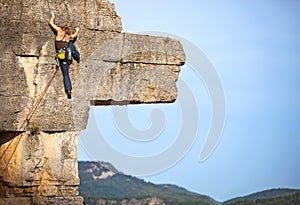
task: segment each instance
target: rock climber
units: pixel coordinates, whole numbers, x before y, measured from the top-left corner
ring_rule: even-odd
[[[75,32],[71,34],[70,25],[68,24],[62,25],[61,27],[57,26],[54,22],[55,16],[53,12],[51,12],[52,16],[49,22],[50,26],[55,30],[56,35],[55,42],[55,46],[57,55],[56,56],[57,66],[60,66],[63,74],[64,83],[65,91],[69,100],[71,97],[72,86],[69,74],[69,66],[72,62],[72,58],[77,61],[78,64],[80,61],[80,55],[75,46],[73,42],[73,39],[77,38],[79,32],[79,28],[77,27],[75,28]]]

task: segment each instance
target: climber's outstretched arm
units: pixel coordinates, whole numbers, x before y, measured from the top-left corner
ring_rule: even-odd
[[[79,27],[78,27],[76,28],[75,29],[75,33],[70,35],[71,38],[74,38],[78,36],[79,31]]]
[[[52,16],[49,22],[49,23],[53,29],[57,31],[61,31],[61,28],[54,23],[55,16],[53,12],[51,12]]]

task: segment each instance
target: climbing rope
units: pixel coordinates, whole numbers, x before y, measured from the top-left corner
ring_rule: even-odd
[[[18,129],[14,137],[1,155],[0,160],[1,161],[3,157],[9,148],[12,144],[15,139],[20,133],[22,130],[26,128],[32,116],[38,107],[43,98],[47,91],[54,78],[58,71],[59,65],[58,67],[57,64],[54,72],[48,81],[45,88],[44,89],[35,103],[26,116],[26,117],[19,128]],[[4,168],[1,173],[3,176],[3,174],[7,168],[20,142],[21,138],[24,135],[21,135],[18,139],[18,140],[15,147],[14,147],[13,151],[8,160]]]

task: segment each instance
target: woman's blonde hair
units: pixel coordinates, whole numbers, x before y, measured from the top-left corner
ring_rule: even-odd
[[[69,24],[65,24],[61,26],[61,28],[67,35],[71,35],[70,25]]]

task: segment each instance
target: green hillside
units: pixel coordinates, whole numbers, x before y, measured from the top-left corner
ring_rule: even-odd
[[[111,165],[112,164],[101,162],[79,162],[79,175],[81,182],[79,188],[80,195],[84,197],[88,205],[96,205],[100,204],[104,205],[111,204],[115,205],[120,204],[126,205],[129,204],[148,205],[149,199],[157,198],[161,201],[154,204],[158,205],[162,204],[171,205],[214,205],[218,204],[231,205],[300,205],[300,190],[290,189],[273,189],[255,193],[247,196],[235,198],[222,203],[214,201],[211,197],[191,192],[181,187],[175,185],[165,184],[157,185],[138,178],[123,174]]]
[[[163,200],[167,204],[185,204],[183,205],[193,204],[202,205],[219,204],[209,197],[190,192],[183,188],[173,185],[158,185],[127,175],[122,174],[112,167],[110,168],[103,166],[103,163],[97,162],[79,162],[79,174],[81,182],[79,188],[80,194],[84,197],[88,204],[94,204],[99,199],[115,200],[119,201],[132,198],[137,199],[144,199],[150,197],[156,197]]]
[[[255,193],[247,196],[235,198],[228,201],[224,202],[225,205],[277,205],[300,205],[300,190],[288,189],[270,189],[272,190],[268,190],[260,192]]]

